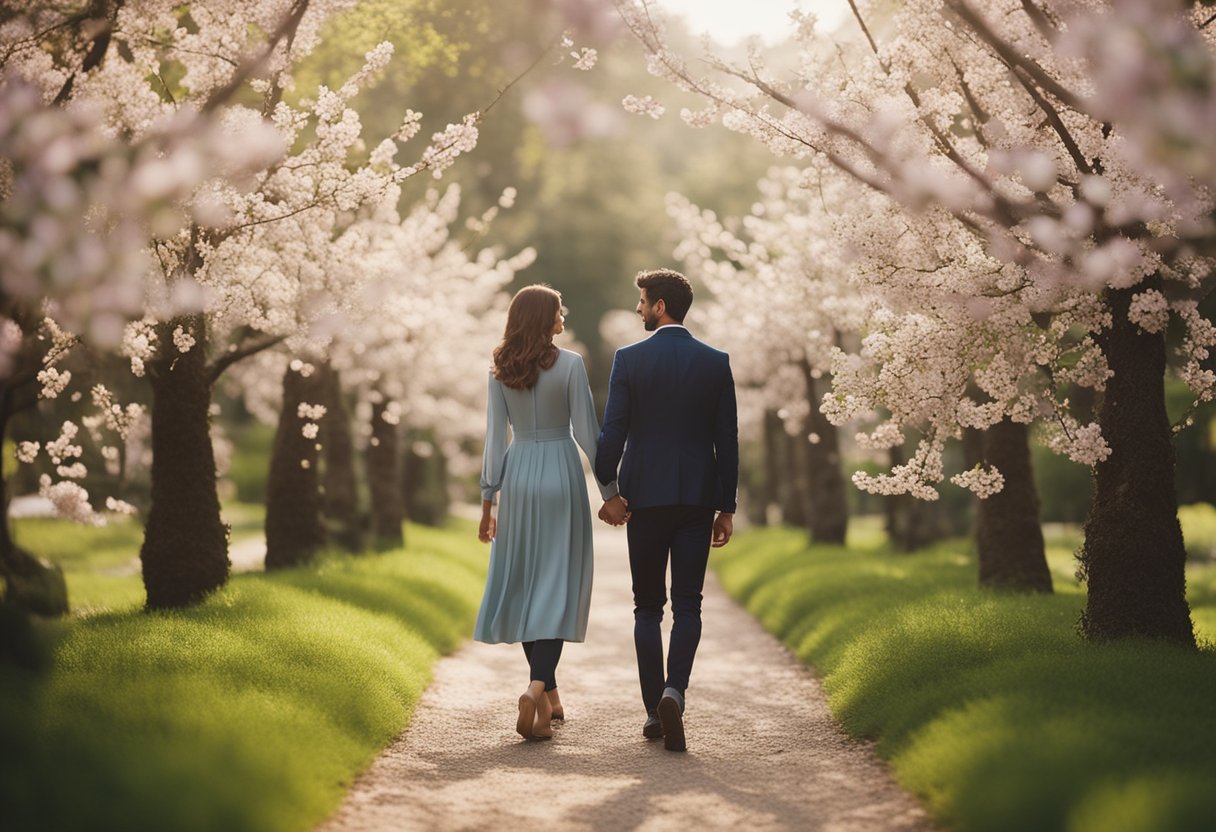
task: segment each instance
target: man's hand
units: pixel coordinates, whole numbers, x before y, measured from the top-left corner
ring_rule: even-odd
[[[729,541],[733,533],[733,513],[720,512],[717,516],[713,525],[712,542],[712,548],[720,548],[726,545]]]
[[[628,504],[626,500],[618,494],[605,502],[599,511],[598,515],[601,520],[613,526],[620,526],[627,522],[630,516],[627,508]]]

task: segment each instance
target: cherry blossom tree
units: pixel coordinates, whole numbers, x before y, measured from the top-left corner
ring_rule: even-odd
[[[308,328],[325,311],[326,299],[353,291],[334,239],[347,213],[381,196],[398,182],[425,170],[438,175],[475,144],[477,113],[439,133],[414,164],[405,167],[393,161],[399,144],[417,132],[417,114],[406,111],[400,131],[381,140],[369,154],[364,148],[358,116],[348,103],[392,56],[386,43],[368,53],[365,66],[337,91],[322,87],[293,106],[285,101],[292,66],[315,46],[318,28],[325,17],[349,3],[304,1],[190,7],[151,1],[107,6],[105,55],[79,70],[55,50],[28,48],[11,60],[25,60],[24,72],[60,89],[55,98],[69,108],[89,101],[102,111],[105,128],[120,136],[138,135],[157,119],[191,106],[202,110],[233,86],[260,99],[260,107],[229,103],[215,112],[225,143],[238,146],[261,143],[269,125],[279,146],[292,149],[239,182],[211,179],[191,193],[191,205],[207,214],[176,233],[153,236],[150,247],[157,268],[144,276],[144,318],[126,327],[122,347],[137,375],[147,374],[152,390],[152,500],[141,557],[149,609],[195,602],[227,577],[226,532],[220,517],[209,423],[212,385],[230,366]],[[248,53],[261,54],[256,72],[245,71]],[[181,79],[171,86],[164,79],[170,67]],[[163,298],[187,300],[184,304],[157,303]]]
[[[89,96],[72,97],[79,77],[96,73],[106,57],[120,4],[97,3],[6,13],[0,34],[0,260],[0,436],[16,413],[65,391],[72,374],[55,366],[79,344],[108,349],[121,339],[124,321],[142,316],[148,302],[142,282],[151,258],[146,240],[153,234],[172,235],[188,222],[207,218],[209,205],[187,200],[209,177],[242,177],[278,154],[277,139],[269,129],[237,146],[227,141],[213,114],[289,32],[295,17],[287,14],[259,50],[238,56],[231,82],[190,105],[147,115],[125,132],[116,132],[101,102]],[[73,481],[87,473],[73,438],[79,426],[67,421],[58,440],[48,444],[46,457],[61,481],[43,477],[42,492],[62,514],[87,522],[99,522],[84,490]],[[37,603],[38,588],[63,583],[11,543],[6,515],[0,535],[0,566],[8,600]],[[97,425],[115,432],[119,444],[103,446],[108,464],[118,463],[134,414],[111,400],[104,387],[93,391]],[[169,295],[154,300],[160,315],[190,307],[189,297]],[[38,456],[39,443],[27,443],[19,449],[19,461],[32,464]],[[65,601],[52,610],[42,604],[41,612],[63,612]]]
[[[915,0],[901,5],[879,30],[868,23],[877,13],[869,5],[853,5],[859,45],[825,60],[810,15],[791,15],[804,58],[789,79],[778,79],[755,49],[746,67],[707,57],[713,74],[704,76],[667,47],[655,4],[618,1],[617,10],[648,51],[651,70],[707,101],[703,112],[684,114],[694,124],[718,120],[796,158],[823,159],[873,192],[874,198],[856,211],[861,257],[888,310],[872,318],[859,354],[837,356],[823,412],[835,422],[890,413],[871,434],[875,441],[901,441],[905,428],[920,430],[923,437],[910,461],[883,476],[854,478],[865,489],[931,498],[940,479],[943,443],[961,429],[1040,423],[1052,448],[1094,468],[1096,489],[1079,566],[1089,592],[1081,629],[1093,640],[1140,635],[1193,645],[1174,488],[1171,426],[1165,413],[1166,329],[1172,320],[1184,334],[1176,367],[1199,401],[1211,400],[1216,376],[1205,364],[1216,333],[1197,307],[1210,289],[1212,150],[1216,87],[1210,18],[1202,8],[1164,0],[1085,5],[1029,0]],[[1068,384],[1096,390],[1101,402],[1096,415],[1075,412],[1066,393]],[[1000,470],[981,467],[958,480],[982,495],[1000,488]]]
[[[346,298],[325,328],[329,343],[311,348],[317,359],[291,361],[285,374],[267,512],[268,563],[271,549],[283,551],[282,563],[296,563],[320,545],[317,467],[318,429],[328,437],[351,436],[345,400],[352,399],[360,424],[356,439],[365,452],[374,543],[378,549],[401,546],[404,503],[401,492],[402,430],[433,432],[441,445],[479,437],[484,427],[484,369],[502,323],[506,284],[535,257],[530,248],[506,258],[495,247],[470,250],[498,213],[499,206],[466,221],[467,241],[453,229],[459,215],[460,188],[451,185],[443,192],[432,190],[403,217],[398,213],[399,190],[393,189],[346,230],[342,239],[349,240],[348,261],[361,271],[360,291]],[[353,456],[325,454],[326,481],[353,482]],[[499,204],[509,208],[515,195],[508,191]],[[272,530],[287,529],[281,546]],[[332,385],[326,401],[318,383]],[[278,494],[292,495],[280,503]]]
[[[850,183],[826,170],[818,178],[813,170],[774,167],[758,186],[760,194],[749,215],[737,220],[701,210],[676,194],[668,198],[668,210],[682,239],[674,255],[705,283],[714,297],[711,303],[694,307],[695,320],[732,356],[737,384],[744,388],[744,407],[755,430],[761,430],[765,412],[775,412],[793,438],[790,457],[805,473],[808,483],[809,525],[813,540],[843,544],[847,527],[847,507],[837,428],[822,415],[818,403],[830,385],[833,353],[861,325],[866,302],[864,294],[851,284],[833,231],[849,198]],[[802,390],[801,400],[791,393]]]

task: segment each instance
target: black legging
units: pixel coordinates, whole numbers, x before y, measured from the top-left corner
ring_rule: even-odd
[[[530,679],[544,682],[546,692],[556,689],[555,671],[560,658],[564,642],[560,639],[540,639],[532,642],[523,642],[523,649],[530,665]]]

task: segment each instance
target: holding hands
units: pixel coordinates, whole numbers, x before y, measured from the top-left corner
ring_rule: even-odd
[[[630,514],[627,501],[619,494],[605,501],[598,514],[601,520],[613,526],[623,525],[628,521]]]

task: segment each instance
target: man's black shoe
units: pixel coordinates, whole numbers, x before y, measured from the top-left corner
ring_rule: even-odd
[[[658,706],[658,714],[664,740],[664,745],[667,750],[681,752],[686,751],[686,744],[682,716],[684,709],[684,697],[679,691],[671,687],[666,687]]]
[[[649,712],[647,719],[642,730],[643,736],[648,739],[657,739],[663,736],[662,725],[659,718],[655,712]]]

